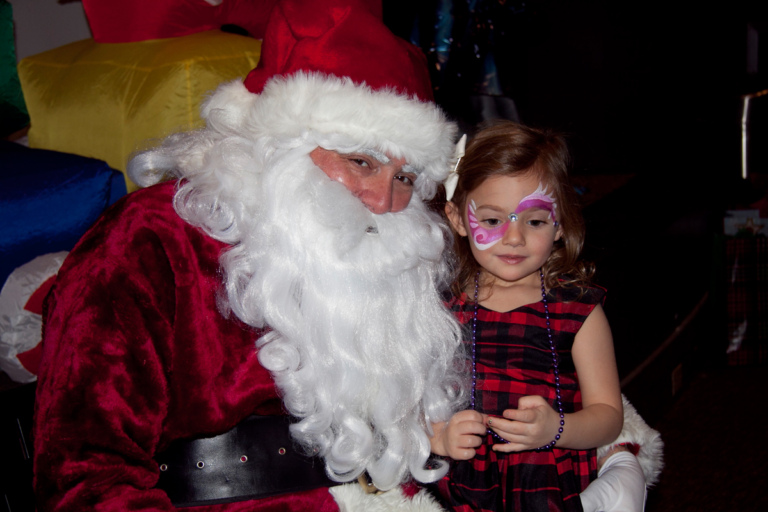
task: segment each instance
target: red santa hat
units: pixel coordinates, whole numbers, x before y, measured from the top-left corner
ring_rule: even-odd
[[[437,183],[442,181],[447,173],[455,135],[455,127],[434,103],[425,57],[419,49],[391,33],[367,0],[281,0],[272,11],[266,30],[260,62],[244,81],[225,85],[218,89],[204,107],[203,114],[209,122],[246,136],[267,136],[282,140],[301,138],[313,132],[319,140],[337,141],[339,146],[359,146],[379,149],[396,157],[403,157],[424,175],[417,182],[417,193],[423,197],[431,196]]]

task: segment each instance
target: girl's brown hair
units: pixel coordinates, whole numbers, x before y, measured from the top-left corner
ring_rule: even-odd
[[[570,184],[567,173],[570,162],[569,152],[563,137],[551,131],[532,128],[508,121],[497,123],[478,132],[468,145],[458,167],[459,180],[451,201],[458,207],[460,212],[465,211],[467,196],[489,178],[495,176],[512,176],[530,173],[538,174],[542,182],[552,191],[557,203],[557,219],[563,235],[554,245],[552,253],[543,266],[546,289],[558,287],[587,285],[594,271],[592,265],[578,260],[584,241],[585,231],[576,193]],[[454,283],[453,292],[457,294],[474,288],[474,279],[481,268],[472,255],[468,237],[462,237],[454,233],[454,250],[457,260],[457,278]]]

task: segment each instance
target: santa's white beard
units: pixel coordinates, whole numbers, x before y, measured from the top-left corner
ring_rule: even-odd
[[[424,469],[431,450],[427,434],[432,422],[447,421],[463,400],[461,376],[463,372],[459,327],[443,305],[436,286],[446,275],[442,257],[444,233],[441,221],[415,196],[406,210],[396,214],[374,215],[342,185],[329,179],[308,157],[315,143],[298,149],[269,151],[257,150],[250,154],[267,154],[264,167],[252,186],[236,179],[228,191],[220,181],[216,203],[205,208],[196,207],[194,182],[180,191],[177,207],[185,218],[207,210],[212,216],[208,225],[218,224],[223,212],[222,237],[235,246],[222,257],[229,307],[241,320],[256,327],[269,326],[272,331],[258,340],[260,362],[272,373],[287,410],[300,421],[292,427],[292,436],[309,451],[324,457],[330,477],[340,481],[352,480],[366,469],[378,489],[389,489],[408,478],[408,472],[422,482],[434,481],[446,473],[444,463],[431,470]]]

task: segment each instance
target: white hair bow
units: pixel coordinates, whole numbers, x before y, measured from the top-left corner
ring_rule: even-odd
[[[456,162],[453,169],[450,171],[448,176],[444,182],[444,186],[446,191],[446,200],[449,201],[451,200],[455,191],[458,181],[458,174],[457,170],[459,163],[465,152],[467,136],[465,133],[456,144],[455,156]]]

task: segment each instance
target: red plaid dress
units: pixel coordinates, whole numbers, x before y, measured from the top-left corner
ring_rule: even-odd
[[[498,442],[488,433],[484,443],[470,461],[454,461],[450,472],[438,485],[444,504],[458,511],[581,511],[580,493],[596,475],[596,450],[571,450],[557,448],[544,452],[529,451],[506,454],[492,451],[490,446]],[[530,395],[544,396],[554,408],[555,394],[552,359],[549,347],[543,302],[536,302],[503,314],[478,307],[476,351],[476,410],[499,417],[505,409],[516,408],[520,397]],[[581,410],[581,397],[571,351],[576,334],[594,307],[604,299],[605,291],[599,288],[589,288],[584,296],[578,298],[578,289],[555,289],[548,296],[551,331],[559,354],[562,403],[565,413]],[[448,305],[460,321],[470,329],[474,307],[463,297],[452,298]]]

